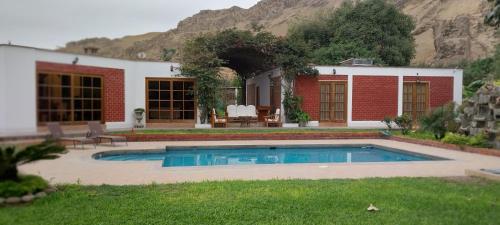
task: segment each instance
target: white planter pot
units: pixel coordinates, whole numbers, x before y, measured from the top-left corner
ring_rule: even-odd
[[[283,126],[281,127],[288,128],[298,128],[299,126],[299,124],[297,123],[283,123]]]
[[[195,124],[195,128],[198,129],[209,129],[211,128],[211,124]]]
[[[319,127],[319,121],[309,121],[306,126],[307,127]]]

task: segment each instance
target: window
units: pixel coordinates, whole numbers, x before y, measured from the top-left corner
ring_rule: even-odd
[[[418,121],[427,111],[429,107],[429,83],[405,82],[403,90],[403,113],[411,115],[414,121]]]
[[[93,76],[69,74],[39,73],[37,77],[37,86],[38,90],[37,97],[38,123],[49,122],[65,122],[67,123],[89,121],[102,121],[102,78],[97,76]]]
[[[341,123],[346,122],[347,112],[346,114],[346,109],[347,85],[345,81],[336,81],[334,82],[322,82],[320,85],[320,120],[324,121],[339,122]]]
[[[193,92],[194,82],[187,80],[159,79],[147,79],[146,86],[147,84],[147,119],[151,122],[165,122],[175,120],[194,120],[195,114],[195,102]]]

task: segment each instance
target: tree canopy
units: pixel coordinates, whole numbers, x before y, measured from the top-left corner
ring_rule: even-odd
[[[310,56],[313,63],[333,65],[337,64],[343,60],[355,57],[361,57],[372,58],[378,63],[391,66],[404,66],[409,65],[411,60],[415,54],[415,48],[414,39],[411,32],[415,28],[415,24],[410,16],[406,15],[401,12],[392,4],[387,3],[383,0],[367,0],[355,4],[350,1],[345,2],[336,10],[321,13],[315,18],[311,20],[300,22],[292,27],[289,32],[289,38],[296,42],[302,42],[308,47]]]
[[[197,97],[201,112],[203,116],[201,117],[204,123],[209,111],[216,106],[218,97],[218,91],[221,84],[221,78],[219,72],[220,67],[228,67],[237,72],[240,77],[244,80],[265,71],[279,67],[283,70],[285,77],[292,79],[296,74],[316,74],[318,72],[308,66],[306,46],[292,42],[285,38],[277,37],[270,33],[266,32],[261,32],[253,33],[250,31],[245,31],[233,29],[229,29],[212,34],[204,34],[186,42],[182,52],[182,74],[196,78],[196,87],[195,94]]]

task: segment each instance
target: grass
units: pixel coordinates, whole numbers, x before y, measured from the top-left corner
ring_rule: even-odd
[[[224,129],[218,128],[216,129],[163,129],[141,130],[136,130],[135,133],[138,134],[173,134],[171,135],[180,134],[252,134],[275,133],[324,133],[347,132],[379,132],[375,129],[358,129],[336,128],[279,128],[269,129],[265,128],[257,129],[251,129],[253,128],[245,129],[234,128]],[[116,134],[128,134],[131,132],[116,132]]]
[[[243,181],[215,182],[137,186],[63,186],[61,191],[43,199],[38,200],[31,205],[0,208],[0,224],[46,224],[50,225],[61,224],[223,224],[405,224],[497,224],[500,219],[500,183],[466,178],[458,180],[430,178],[404,178],[378,179],[309,181],[301,180],[277,181]],[[380,212],[368,212],[366,209],[372,203],[379,208]]]

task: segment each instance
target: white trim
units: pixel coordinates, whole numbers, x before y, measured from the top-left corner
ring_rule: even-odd
[[[356,67],[334,66],[318,66],[314,67],[319,71],[319,74],[324,75],[334,75],[333,70],[335,69],[337,75],[344,75],[349,74],[353,75],[376,76],[417,76],[418,73],[419,76],[442,77],[453,77],[458,76],[462,73],[462,69],[452,69],[430,68],[415,68],[393,67]]]
[[[397,115],[399,116],[403,115],[403,97],[404,79],[403,75],[400,75],[398,78],[398,111]]]
[[[453,93],[454,99],[453,97],[454,102],[458,104],[462,104],[463,98],[462,100],[463,86],[463,70],[456,70],[454,71],[455,75],[453,81],[454,82],[453,89]]]
[[[347,78],[348,93],[347,112],[347,127],[351,127],[352,122],[353,123],[352,119],[353,105],[353,75],[351,74],[349,74]]]
[[[348,126],[348,128],[385,128],[386,126],[383,122],[379,121],[351,121],[351,122]]]

